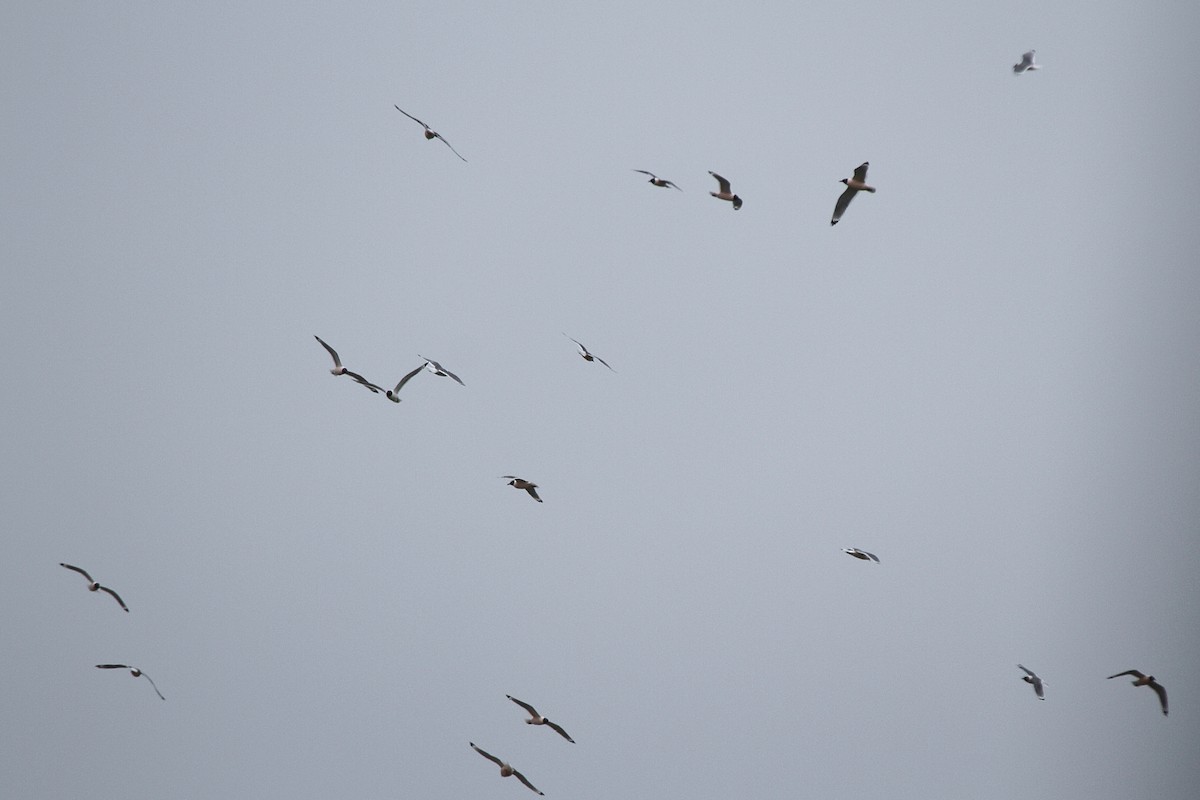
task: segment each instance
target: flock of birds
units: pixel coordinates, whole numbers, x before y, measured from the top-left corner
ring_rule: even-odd
[[[394,403],[401,403],[400,391],[423,370],[439,377],[447,377],[465,388],[463,379],[434,360],[418,355],[422,363],[403,375],[392,388],[388,389],[345,367],[337,351],[318,336],[314,336],[333,361],[331,375],[347,377],[375,394],[381,394]],[[837,225],[853,199],[860,191],[874,193],[876,189],[865,182],[870,162],[864,162],[853,171],[852,177],[841,180],[846,187],[835,203],[830,225]],[[1147,686],[1157,694],[1163,715],[1168,715],[1167,691],[1154,677],[1135,670],[1127,670],[1108,677],[1109,679],[1132,675],[1134,687]],[[528,713],[527,724],[549,727],[569,743],[576,742],[562,727],[539,713],[533,706],[510,695],[505,696]],[[507,762],[470,742],[470,748],[499,767],[501,777],[514,776],[527,788],[539,795],[545,794]],[[718,182],[718,191],[709,192],[714,198],[731,203],[735,211],[743,206],[743,199],[733,191],[730,181],[711,170],[709,174]],[[95,581],[85,569],[61,562],[62,567],[80,574],[87,580],[90,592],[101,591],[111,596],[124,612],[129,612],[128,606],[116,591]],[[421,120],[395,105],[396,110],[421,125],[426,140],[440,139],[460,160],[467,161],[443,136]],[[544,502],[537,492],[538,484],[515,475],[503,475],[509,486],[528,493],[538,503]],[[161,700],[165,698],[149,675],[139,668],[124,664],[97,664],[95,668],[107,670],[127,669],[133,677],[145,677]],[[1017,667],[1025,673],[1020,679],[1031,685],[1038,699],[1045,700],[1045,681],[1021,663]],[[1040,69],[1035,60],[1035,50],[1029,50],[1013,68],[1016,75]],[[614,372],[608,362],[592,353],[584,344],[564,333],[577,347],[579,356],[587,362],[597,362]],[[647,170],[632,170],[645,175],[654,187],[681,190],[678,185]],[[879,556],[858,548],[843,548],[843,552],[856,559],[881,564]]]

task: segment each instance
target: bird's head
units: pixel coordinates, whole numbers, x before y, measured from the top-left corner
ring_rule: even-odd
[[[849,182],[849,179],[845,178],[844,178],[839,181],[839,182],[848,186]]]
[[[734,210],[738,210],[742,207],[743,203],[742,199],[738,196],[734,195],[732,202]]]

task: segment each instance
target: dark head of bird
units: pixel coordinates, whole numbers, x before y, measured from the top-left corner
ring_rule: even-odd
[[[742,207],[743,203],[742,199],[738,196],[734,195],[732,199],[733,209],[738,210]]]

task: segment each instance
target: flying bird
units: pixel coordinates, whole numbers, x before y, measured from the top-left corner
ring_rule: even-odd
[[[394,105],[395,108],[407,117],[419,123],[424,129],[424,135],[427,140],[436,138],[442,141],[464,162],[468,161],[458,153],[442,135],[431,129],[429,125],[404,111],[398,105]]]
[[[318,336],[313,336],[325,349],[329,353],[333,360],[335,366],[329,371],[335,376],[344,375],[347,371],[340,360],[338,353]]]
[[[1168,703],[1166,690],[1162,685],[1156,682],[1154,676],[1147,676],[1136,670],[1129,670],[1108,677],[1108,679],[1129,675],[1135,677],[1135,680],[1131,682],[1133,686],[1148,686],[1156,692],[1160,700],[1163,714],[1168,715]]]
[[[607,362],[591,353],[583,344],[564,333],[563,335],[566,336],[578,346],[580,356],[587,362],[597,361],[611,370],[615,372],[611,366]]]
[[[652,183],[654,186],[662,188],[671,187],[681,191],[678,186],[671,181],[659,178],[651,172],[644,170],[634,169],[633,171],[648,175],[650,178],[648,182]]]
[[[723,177],[710,170],[709,174],[719,182],[719,192],[710,192],[710,195],[721,200],[732,202],[734,211],[740,209],[743,203],[742,199],[737,195],[732,193],[730,182]]]
[[[875,193],[877,189],[865,183],[869,162],[865,162],[855,169],[852,178],[842,179],[841,183],[846,184],[847,188],[837,200],[830,225],[836,225],[844,213],[850,202],[859,190]]]
[[[514,488],[527,491],[537,502],[541,503],[543,502],[536,492],[537,484],[528,481],[511,475],[500,476],[511,479],[508,484]]]
[[[510,695],[506,695],[507,698],[527,711],[532,717],[526,720],[526,724],[537,725],[544,725],[555,731],[569,742],[575,743],[573,739],[558,725],[547,718],[539,714],[534,707]]]
[[[873,554],[856,548],[843,548],[842,550],[850,556],[863,560],[870,560],[880,564],[879,558]]]
[[[437,362],[419,355],[419,357],[425,360],[423,367],[427,369],[435,375],[450,377],[460,385],[465,386],[462,380],[457,376],[444,368]]]
[[[500,767],[500,776],[505,777],[514,776],[527,787],[539,795],[545,795],[530,783],[522,774],[507,763],[483,750],[469,741],[470,746],[482,756],[496,764]]]
[[[1019,663],[1017,667],[1027,674],[1021,678],[1023,681],[1032,685],[1038,698],[1044,701],[1044,683],[1040,677],[1030,670]]]
[[[133,677],[146,677],[160,698],[165,701],[165,698],[157,688],[150,676],[138,668],[122,664],[97,664],[95,668],[106,669],[129,669]]]
[[[1014,73],[1019,75],[1027,71],[1040,70],[1040,66],[1035,63],[1035,50],[1031,50],[1023,54],[1021,62],[1013,66]]]
[[[401,378],[394,388],[386,391],[387,398],[395,403],[400,403],[399,391],[413,377],[424,369],[426,365],[422,364]]]
[[[88,572],[81,568],[75,566],[60,562],[60,566],[76,572],[84,576],[88,583],[88,590],[94,592],[99,591],[103,591],[112,596],[124,611],[128,613],[129,609],[119,595],[113,589],[101,585],[92,578]]]

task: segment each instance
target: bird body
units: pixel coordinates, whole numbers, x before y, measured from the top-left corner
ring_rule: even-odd
[[[1134,676],[1135,680],[1131,682],[1133,686],[1149,686],[1158,695],[1164,716],[1168,714],[1168,707],[1167,694],[1165,688],[1157,682],[1154,676],[1148,676],[1137,670],[1128,670],[1108,677],[1108,679],[1124,676]]]
[[[856,548],[843,548],[843,552],[844,552],[851,556],[861,560],[869,560],[879,564],[880,562],[879,558],[873,554]]]
[[[1014,74],[1021,74],[1028,71],[1040,70],[1040,66],[1035,63],[1035,50],[1030,50],[1023,54],[1021,62],[1013,66]]]
[[[877,189],[865,183],[869,162],[865,162],[855,169],[852,178],[844,179],[839,181],[847,186],[846,190],[838,198],[831,221],[831,225],[836,225],[844,213],[852,199],[860,191],[875,193]]]
[[[1032,685],[1038,698],[1044,701],[1044,683],[1040,677],[1030,670],[1019,663],[1017,667],[1026,673],[1022,680]]]
[[[719,182],[719,192],[714,192],[710,191],[710,195],[718,199],[731,202],[734,210],[739,210],[743,204],[742,198],[732,192],[730,182],[725,178],[710,170],[709,174]]]
[[[524,479],[510,475],[505,475],[500,477],[512,479],[507,484],[517,489],[526,491],[539,503],[543,502],[536,491],[538,485]]]
[[[664,188],[670,187],[682,191],[676,184],[669,180],[661,179],[651,172],[644,170],[635,169],[634,171],[650,176],[649,181],[651,184],[657,187]]]

